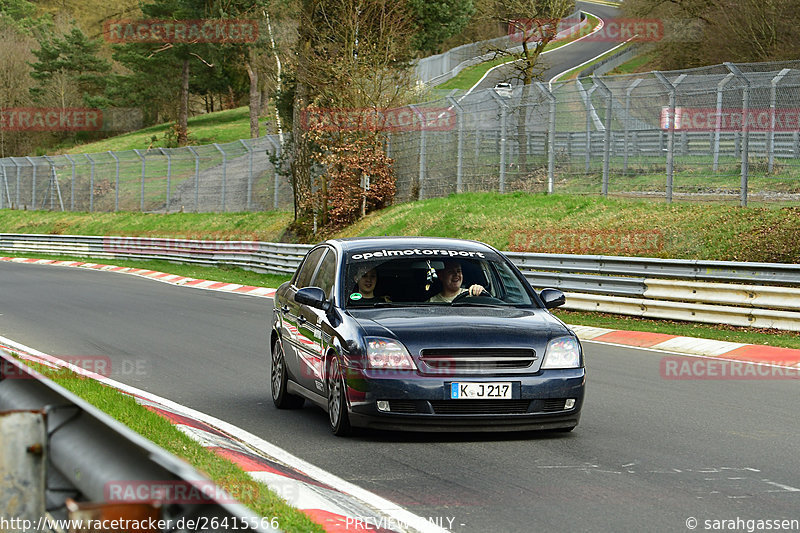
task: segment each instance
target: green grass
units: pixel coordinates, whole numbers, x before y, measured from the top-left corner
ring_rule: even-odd
[[[188,119],[189,136],[191,143],[197,145],[232,142],[250,138],[249,111],[248,107],[240,107],[234,109],[199,115]],[[73,146],[61,152],[70,154],[93,153],[139,149],[144,150],[149,148],[166,146],[165,133],[172,128],[173,123],[164,123],[116,136],[104,140]],[[265,117],[258,120],[262,125],[262,134],[266,133],[263,124],[271,119]]]
[[[324,528],[313,521],[306,515],[292,507],[265,485],[254,480],[238,466],[205,448],[177,429],[168,420],[136,403],[135,399],[93,380],[84,378],[66,369],[55,371],[42,365],[26,363],[64,387],[169,452],[185,460],[231,494],[257,514],[267,518],[277,517],[280,529],[289,532],[323,532]]]
[[[457,75],[446,82],[436,86],[436,89],[443,90],[450,90],[454,89],[463,90],[469,90],[485,75],[487,71],[496,66],[514,61],[520,56],[504,56],[469,67],[463,70]],[[566,39],[550,43],[545,47],[545,51],[553,50],[565,45],[591,32],[600,20],[589,14],[589,25],[581,32]]]
[[[645,52],[636,56],[630,60],[620,65],[608,73],[609,75],[628,74],[643,72],[646,68],[645,66],[650,64],[656,57],[655,52]]]
[[[800,333],[795,332],[772,330],[764,330],[724,325],[712,325],[680,321],[644,319],[613,314],[562,310],[556,309],[553,313],[565,322],[569,324],[609,328],[614,329],[660,333],[725,341],[750,344],[758,344],[782,347],[800,349]]]

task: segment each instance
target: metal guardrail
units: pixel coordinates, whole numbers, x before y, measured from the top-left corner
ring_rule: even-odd
[[[149,486],[147,502],[142,505],[154,520],[170,521],[173,531],[191,531],[190,521],[207,525],[205,531],[226,531],[235,520],[238,529],[254,531],[274,531],[256,515],[186,463],[136,433],[85,401],[24,365],[0,348],[0,429],[0,448],[3,457],[0,463],[0,504],[5,514],[3,519],[16,518],[40,525],[37,530],[57,530],[56,521],[92,517],[97,520],[96,510],[103,510],[103,519],[145,519],[141,514],[133,516],[117,507],[102,505],[115,496],[109,487],[130,487],[136,495]],[[162,501],[157,494],[160,487],[163,495],[180,494],[178,490],[169,491],[169,487],[195,488],[202,498],[187,497]],[[166,529],[141,528],[150,531]]]
[[[535,288],[556,287],[569,294],[566,309],[590,310],[670,319],[800,330],[800,264],[786,264],[607,256],[504,252]],[[208,241],[129,237],[0,234],[0,252],[58,254],[87,257],[167,260],[211,266],[224,264],[258,272],[284,274],[293,272],[311,246],[305,245],[244,241]]]

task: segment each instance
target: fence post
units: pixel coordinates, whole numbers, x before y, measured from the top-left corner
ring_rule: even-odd
[[[624,126],[624,145],[623,168],[623,174],[627,174],[628,169],[629,147],[629,133],[630,111],[631,96],[636,87],[644,80],[641,78],[637,78],[630,84],[626,90],[625,110],[625,114],[623,122]]]
[[[63,199],[62,199],[54,163],[51,157],[45,155],[44,158],[48,163],[50,167],[50,181],[48,187],[49,187],[50,203],[50,210],[55,211],[55,196],[58,196],[59,205],[63,213],[64,210]]]
[[[119,205],[119,177],[120,177],[119,173],[120,167],[119,159],[113,151],[109,150],[108,152],[115,161],[115,212],[118,211]]]
[[[613,96],[611,92],[607,87],[597,76],[593,74],[592,79],[593,83],[600,88],[606,97],[605,121],[603,125],[604,129],[603,162],[602,189],[603,196],[608,196],[610,161],[610,146],[612,123],[612,110]]]
[[[74,211],[75,197],[75,191],[76,169],[76,163],[69,154],[65,154],[65,156],[70,163],[72,168],[71,179],[71,185],[70,190],[71,194],[70,203],[70,211]]]
[[[222,195],[221,199],[222,203],[222,207],[221,211],[224,212],[226,211],[226,183],[227,161],[227,155],[224,150],[220,147],[218,143],[213,143],[214,147],[221,153],[223,157],[222,166]]]
[[[253,151],[243,139],[239,139],[240,142],[248,152],[249,156],[249,176],[247,184],[247,191],[246,210],[249,211],[251,210],[252,185],[254,173],[253,166]]]
[[[159,152],[167,158],[167,174],[166,193],[165,212],[169,213],[170,209],[171,189],[171,156],[170,149],[168,148],[159,147]]]
[[[10,197],[8,197],[8,188],[7,181],[6,166],[0,162],[0,168],[2,168],[2,187],[0,187],[0,209],[5,209],[5,200],[7,196],[10,204]],[[6,191],[4,196],[3,191]]]
[[[423,114],[417,109],[415,105],[408,105],[418,117],[420,124],[420,139],[419,162],[419,166],[418,179],[419,183],[417,200],[424,199],[424,195],[426,171],[426,167],[427,163],[426,158],[426,142],[427,144],[425,122]]]
[[[743,208],[747,206],[748,194],[749,161],[749,134],[748,123],[750,81],[741,71],[737,66],[729,62],[725,62],[724,64],[734,76],[738,78],[743,83],[742,98],[742,124],[741,131],[742,135],[741,154],[741,170],[740,193],[740,204]]]
[[[274,166],[274,181],[273,188],[274,186],[273,203],[273,209],[277,210],[279,203],[279,195],[278,191],[279,187],[279,179],[277,166]],[[271,136],[267,136],[267,140],[272,144],[275,149],[275,160],[278,162],[281,154],[281,144],[275,141]]]
[[[20,165],[16,161],[14,157],[9,158],[15,166],[16,174],[16,189],[15,193],[16,201],[16,208],[19,209],[21,200],[20,193],[21,180]]]
[[[668,203],[672,203],[673,191],[674,157],[674,137],[676,125],[676,91],[677,87],[685,78],[687,74],[681,74],[673,84],[659,71],[654,71],[653,73],[669,92],[668,131],[668,141],[666,161],[667,182],[666,189],[666,199]]]
[[[714,138],[713,159],[713,171],[716,172],[719,170],[719,160],[720,144],[722,112],[723,96],[723,90],[726,84],[734,77],[732,73],[728,73],[717,85],[716,105],[716,118]]]
[[[90,154],[84,154],[87,160],[89,160],[91,169],[90,172],[90,204],[89,211],[93,212],[94,187],[95,167],[95,162],[90,156]]]
[[[508,106],[493,87],[490,92],[492,96],[499,104],[501,108],[500,117],[501,122],[500,139],[500,164],[499,187],[499,192],[504,194],[505,190],[506,157],[506,134],[507,136],[506,126],[508,110]]]
[[[140,212],[144,212],[144,205],[145,185],[146,163],[145,156],[141,154],[140,149],[134,149],[134,152],[140,157],[142,165],[141,168],[141,178],[140,201]]]
[[[536,82],[536,85],[549,102],[548,140],[548,194],[553,194],[554,190],[555,145],[557,100],[542,82]]]
[[[784,68],[771,80],[770,103],[770,130],[768,136],[768,144],[767,148],[768,162],[768,172],[770,175],[773,171],[774,163],[774,141],[776,120],[775,116],[776,112],[777,86],[780,82],[792,69]]]
[[[591,96],[598,87],[594,84],[588,91],[584,91],[581,85],[579,85],[585,96],[586,120],[586,135],[585,158],[585,173],[589,174],[590,171],[592,143],[592,124],[591,111],[592,113]],[[581,84],[581,82],[576,79],[576,83]]]
[[[36,208],[36,166],[31,157],[26,156],[25,159],[31,164],[32,168],[32,195],[31,206],[34,211]]]
[[[461,193],[463,189],[463,154],[464,132],[464,121],[463,110],[456,100],[451,96],[447,96],[447,100],[451,103],[452,107],[456,109],[458,129],[457,152],[456,192]]]
[[[194,176],[195,180],[195,213],[199,212],[199,156],[192,146],[187,146],[188,150],[192,153],[195,161],[195,172]]]

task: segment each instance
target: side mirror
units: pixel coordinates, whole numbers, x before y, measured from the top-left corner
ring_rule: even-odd
[[[332,305],[326,300],[326,296],[324,290],[318,287],[305,287],[298,290],[294,297],[295,301],[303,305],[308,305],[312,307],[327,311]]]
[[[541,291],[539,295],[542,300],[544,304],[545,308],[550,309],[558,307],[564,305],[566,301],[565,295],[562,291],[555,289],[550,288],[546,288]]]

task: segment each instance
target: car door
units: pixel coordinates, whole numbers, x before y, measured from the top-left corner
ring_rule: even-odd
[[[327,250],[326,246],[313,249],[307,254],[299,268],[278,310],[281,314],[281,335],[283,342],[285,361],[289,373],[294,381],[302,384],[302,374],[304,370],[304,365],[300,363],[303,356],[303,347],[308,339],[305,325],[306,317],[303,312],[303,306],[295,301],[294,296],[299,289],[310,286],[321,259]]]
[[[320,394],[324,393],[324,355],[330,340],[330,335],[324,333],[328,319],[324,310],[308,306],[302,306],[298,329],[306,336],[298,347],[300,351],[299,361],[301,368],[301,372],[298,378],[303,386]],[[337,264],[337,252],[329,247],[321,260],[309,286],[321,287],[330,301],[334,289]]]

